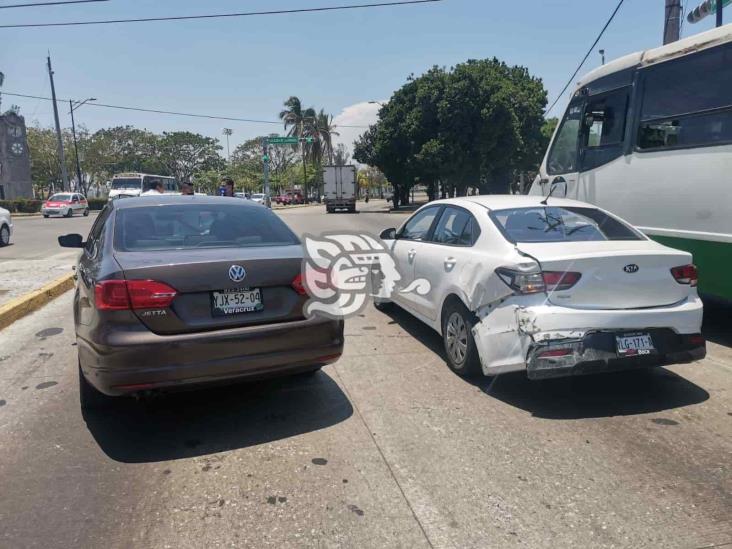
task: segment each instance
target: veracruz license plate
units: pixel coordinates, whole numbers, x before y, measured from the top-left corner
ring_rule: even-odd
[[[262,300],[261,289],[256,288],[242,290],[238,289],[234,290],[228,290],[217,292],[212,292],[211,296],[213,316],[224,316],[259,311],[263,310],[264,306]]]
[[[621,336],[616,336],[616,344],[618,355],[623,356],[648,355],[654,353],[655,349],[652,338],[649,334],[641,333],[635,334],[625,334]]]

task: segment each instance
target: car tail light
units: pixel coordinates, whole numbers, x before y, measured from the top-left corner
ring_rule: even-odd
[[[111,280],[98,283],[95,287],[95,298],[97,310],[122,310],[163,309],[169,307],[177,295],[177,291],[166,284],[150,280]]]
[[[573,272],[546,271],[542,272],[529,272],[527,273],[506,268],[500,268],[495,271],[503,281],[516,292],[520,294],[529,294],[540,293],[550,291],[557,291],[566,290],[572,287],[578,282],[581,277],[581,273]]]
[[[705,338],[700,334],[695,334],[697,335],[693,335],[689,336],[688,340],[690,344],[700,346],[705,345]]]
[[[581,277],[581,273],[573,272],[549,271],[542,272],[547,291],[559,291],[566,290],[574,286],[578,282]]]
[[[291,285],[294,290],[300,295],[307,295],[307,291],[305,287],[303,279],[302,274],[298,274],[292,282]]]
[[[557,349],[552,349],[541,352],[538,356],[538,358],[553,358],[567,356],[573,353],[573,348],[559,348]]]
[[[698,272],[696,266],[692,264],[671,268],[671,272],[676,281],[680,284],[687,284],[693,287],[697,286],[698,278]]]

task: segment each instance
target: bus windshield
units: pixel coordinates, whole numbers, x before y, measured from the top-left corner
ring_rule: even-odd
[[[142,180],[139,178],[116,178],[118,179],[113,179],[111,188],[117,190],[125,189],[126,190],[140,190],[142,186]]]

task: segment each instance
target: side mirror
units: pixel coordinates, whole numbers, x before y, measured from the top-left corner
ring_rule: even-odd
[[[70,248],[83,248],[85,245],[83,238],[80,234],[70,234],[66,235],[58,236],[58,242],[61,247]]]
[[[550,187],[550,195],[552,196],[561,198],[566,197],[567,193],[567,183],[565,179],[560,176],[556,176],[553,180]]]
[[[396,229],[394,228],[388,228],[390,229],[386,229],[380,233],[380,238],[383,240],[392,240],[396,239]]]

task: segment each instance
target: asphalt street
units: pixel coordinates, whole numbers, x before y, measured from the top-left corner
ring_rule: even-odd
[[[699,548],[732,544],[732,339],[725,309],[713,309],[708,320],[708,357],[699,363],[638,372],[533,382],[516,373],[470,383],[453,375],[445,364],[439,336],[404,312],[381,313],[370,307],[346,322],[346,350],[341,360],[315,375],[170,396],[146,404],[123,400],[107,410],[82,414],[78,404],[76,356],[70,292],[0,333],[0,547],[491,547],[658,547]],[[385,213],[384,202],[372,202],[358,214],[326,215],[320,206],[278,212],[299,234],[339,230],[379,231],[403,222],[403,215]],[[55,249],[56,227],[39,220],[19,220],[14,254],[41,255]],[[64,232],[82,231],[91,220],[62,220]],[[38,229],[24,241],[23,223]],[[23,241],[34,250],[17,251]]]

